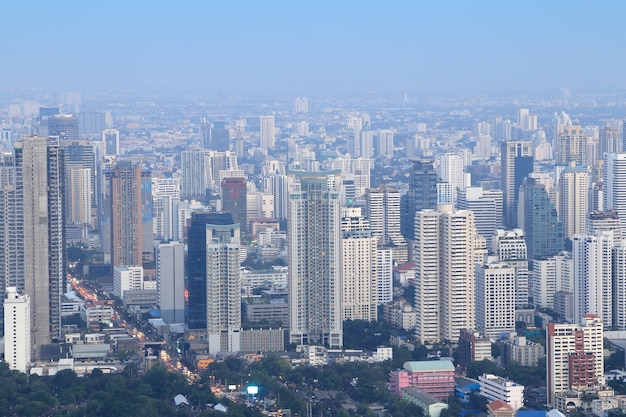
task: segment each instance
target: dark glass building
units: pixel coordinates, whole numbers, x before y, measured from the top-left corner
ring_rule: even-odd
[[[415,160],[411,169],[409,187],[408,193],[405,199],[401,203],[402,212],[401,221],[402,234],[407,239],[413,240],[414,231],[415,215],[418,211],[426,209],[437,209],[437,174],[434,168],[432,160]]]

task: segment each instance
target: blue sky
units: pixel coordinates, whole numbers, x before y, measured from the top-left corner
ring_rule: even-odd
[[[626,15],[626,2],[552,1],[252,1],[57,1],[7,0],[0,3],[1,87],[24,87],[77,88],[119,86],[163,86],[230,91],[276,91],[307,94],[316,91],[500,92],[557,91],[563,87],[578,91],[604,91],[626,87],[624,46],[626,39],[623,20]]]

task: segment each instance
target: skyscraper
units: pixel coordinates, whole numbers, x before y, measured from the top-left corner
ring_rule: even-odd
[[[386,129],[382,129],[378,131],[378,139],[376,148],[377,150],[377,155],[383,157],[388,158],[392,158],[393,156],[394,142],[393,144],[394,136],[393,131]]]
[[[195,149],[186,150],[181,152],[181,193],[183,198],[199,199],[205,201],[208,189],[213,185],[212,154],[211,150],[195,148]]]
[[[518,227],[517,223],[518,197],[519,189],[525,177],[533,171],[532,143],[529,141],[506,141],[501,143],[501,188],[503,192],[503,200],[504,222],[505,227],[510,228]]]
[[[574,161],[576,165],[588,166],[587,144],[588,138],[581,126],[564,126],[562,132],[557,136],[556,153],[556,163],[563,165],[567,165]]]
[[[109,155],[114,156],[120,155],[120,132],[116,129],[105,129],[102,133],[102,140],[104,143],[104,151],[105,155]]]
[[[526,178],[520,192],[524,199],[519,206],[523,206],[523,215],[524,223],[522,227],[526,234],[526,239],[529,259],[552,256],[558,254],[564,247],[562,224],[558,221],[556,208],[552,202],[544,184],[540,183],[538,179],[534,178]]]
[[[207,329],[207,241],[211,235],[207,235],[208,225],[222,225],[226,226],[234,224],[232,213],[219,213],[197,212],[192,214],[187,234],[187,272],[188,310],[186,320],[188,328],[194,330],[203,330]]]
[[[477,234],[474,226],[473,213],[469,211],[453,211],[451,205],[441,205],[438,210],[422,210],[416,214],[414,247],[415,275],[415,284],[416,336],[422,343],[443,340],[457,340],[461,329],[475,328],[475,278],[474,273],[476,238]]]
[[[162,243],[157,246],[157,258],[156,262],[157,272],[157,297],[162,319],[168,324],[179,323],[184,323],[185,295],[184,297],[185,281],[184,243],[172,242],[170,243]]]
[[[225,122],[221,121],[215,121],[210,130],[210,138],[209,149],[222,152],[230,150],[230,131],[225,126]]]
[[[274,148],[275,144],[275,137],[274,116],[260,116],[260,147],[264,149],[270,149]]]
[[[480,187],[468,187],[458,191],[457,206],[458,210],[470,210],[474,212],[475,223],[478,234],[486,238],[490,238],[496,230],[503,228],[503,193],[499,190],[487,190]]]
[[[515,268],[505,263],[484,263],[475,265],[476,297],[475,303],[476,309],[476,328],[483,336],[491,338],[497,338],[503,333],[515,331],[515,318],[516,290]]]
[[[342,294],[342,320],[354,320],[377,321],[378,292],[378,254],[377,249],[378,239],[372,236],[368,220],[363,217],[342,217],[342,239],[341,243],[343,287]]]
[[[465,175],[464,173],[465,169],[462,156],[454,153],[447,153],[438,156],[437,161],[438,162],[437,169],[438,178],[453,185],[455,189],[455,192],[464,188],[465,186]]]
[[[522,307],[528,305],[530,292],[529,287],[529,266],[526,243],[523,230],[519,229],[515,229],[510,231],[499,229],[494,234],[492,238],[492,252],[498,257],[498,261],[506,264],[514,268],[515,276],[515,294],[514,307]]]
[[[622,233],[626,230],[626,153],[605,153],[603,167],[603,211],[614,210],[620,220]]]
[[[57,137],[61,140],[79,140],[79,122],[77,116],[69,114],[58,114],[47,117],[47,136],[52,136]]]
[[[31,300],[31,316],[33,357],[38,358],[40,353],[40,347],[61,337],[61,297],[66,276],[65,241],[65,216],[64,201],[65,187],[63,151],[56,141],[51,141],[46,137],[23,137],[15,143],[16,177],[16,191],[22,197],[23,213],[24,292]]]
[[[406,204],[402,212],[402,234],[408,239],[413,240],[416,213],[425,209],[436,209],[437,205],[437,174],[434,169],[432,160],[416,160],[412,162],[412,168],[410,172],[409,187],[408,193],[405,200]]]
[[[407,244],[400,232],[400,202],[401,198],[399,190],[391,188],[382,185],[377,188],[371,188],[367,190],[365,199],[366,203],[366,217],[369,219],[372,235],[378,238],[381,245],[400,245]]]
[[[613,232],[601,232],[596,235],[573,235],[573,257],[574,320],[578,322],[588,314],[593,314],[599,317],[605,326],[609,327],[613,325],[613,284],[612,280],[613,252]]]
[[[247,196],[246,179],[238,177],[223,178],[221,185],[222,189],[222,209],[223,211],[232,213],[234,222],[240,224],[240,231],[243,235],[247,235]]]
[[[583,234],[586,230],[587,217],[589,210],[589,193],[590,179],[588,167],[577,166],[572,162],[561,174],[559,185],[559,216],[563,226],[563,233],[565,238],[571,239],[576,234]]]
[[[339,192],[329,187],[329,176],[334,177],[334,183],[339,184],[339,171],[314,173],[296,172],[290,173],[299,184],[295,191],[289,193],[290,203],[289,207],[290,213],[288,217],[290,281],[289,289],[290,309],[290,343],[305,344],[319,344],[331,347],[342,347],[343,343],[341,312],[341,291],[342,287],[341,266],[341,200]]]
[[[134,164],[129,161],[123,161],[118,163],[114,169],[106,173],[108,182],[108,198],[105,202],[110,208],[110,227],[111,245],[110,249],[112,266],[125,265],[142,265],[144,261],[153,260],[153,237],[151,180],[150,172],[142,169],[141,164]]]
[[[616,129],[608,126],[604,126],[600,131],[599,140],[599,156],[602,157],[606,153],[616,153],[624,151],[622,133]]]
[[[241,310],[241,284],[239,255],[240,251],[240,239],[239,224],[235,223],[227,224],[218,224],[206,223],[206,241],[205,245],[206,273],[206,308],[207,338],[209,346],[209,353],[214,355],[221,352],[238,352],[240,348]]]

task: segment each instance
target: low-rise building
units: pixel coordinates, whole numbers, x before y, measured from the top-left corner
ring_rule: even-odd
[[[404,370],[392,371],[390,375],[390,389],[394,395],[401,397],[403,388],[412,387],[417,388],[439,399],[444,399],[453,394],[455,385],[454,378],[455,369],[451,360],[440,360],[438,361],[413,361],[405,362],[403,366]]]
[[[448,408],[448,404],[443,402],[439,399],[419,389],[412,387],[402,389],[401,399],[416,405],[422,409],[424,416],[435,417],[440,417],[442,411]]]
[[[541,344],[529,341],[523,336],[514,336],[514,338],[507,340],[502,343],[502,353],[503,365],[506,365],[512,362],[515,362],[522,366],[533,367],[537,366],[540,359],[545,358],[545,349]]]
[[[102,302],[88,302],[83,305],[81,312],[81,318],[89,325],[101,323],[106,324],[112,323],[114,312],[113,306]]]
[[[485,398],[491,401],[499,400],[503,401],[509,405],[516,411],[524,405],[524,386],[504,378],[491,374],[484,374],[479,376],[480,390],[479,394]]]
[[[408,302],[402,298],[383,305],[383,320],[395,327],[407,330],[413,329],[416,325],[416,313]]]

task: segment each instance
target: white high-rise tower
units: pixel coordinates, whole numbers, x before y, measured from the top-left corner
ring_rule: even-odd
[[[6,297],[4,301],[4,330],[5,360],[9,365],[10,369],[19,371],[23,373],[27,372],[31,362],[31,316],[30,299],[28,295],[20,295],[15,287],[6,287]]]
[[[275,137],[274,116],[260,116],[260,147],[264,149],[272,149],[275,145]]]

